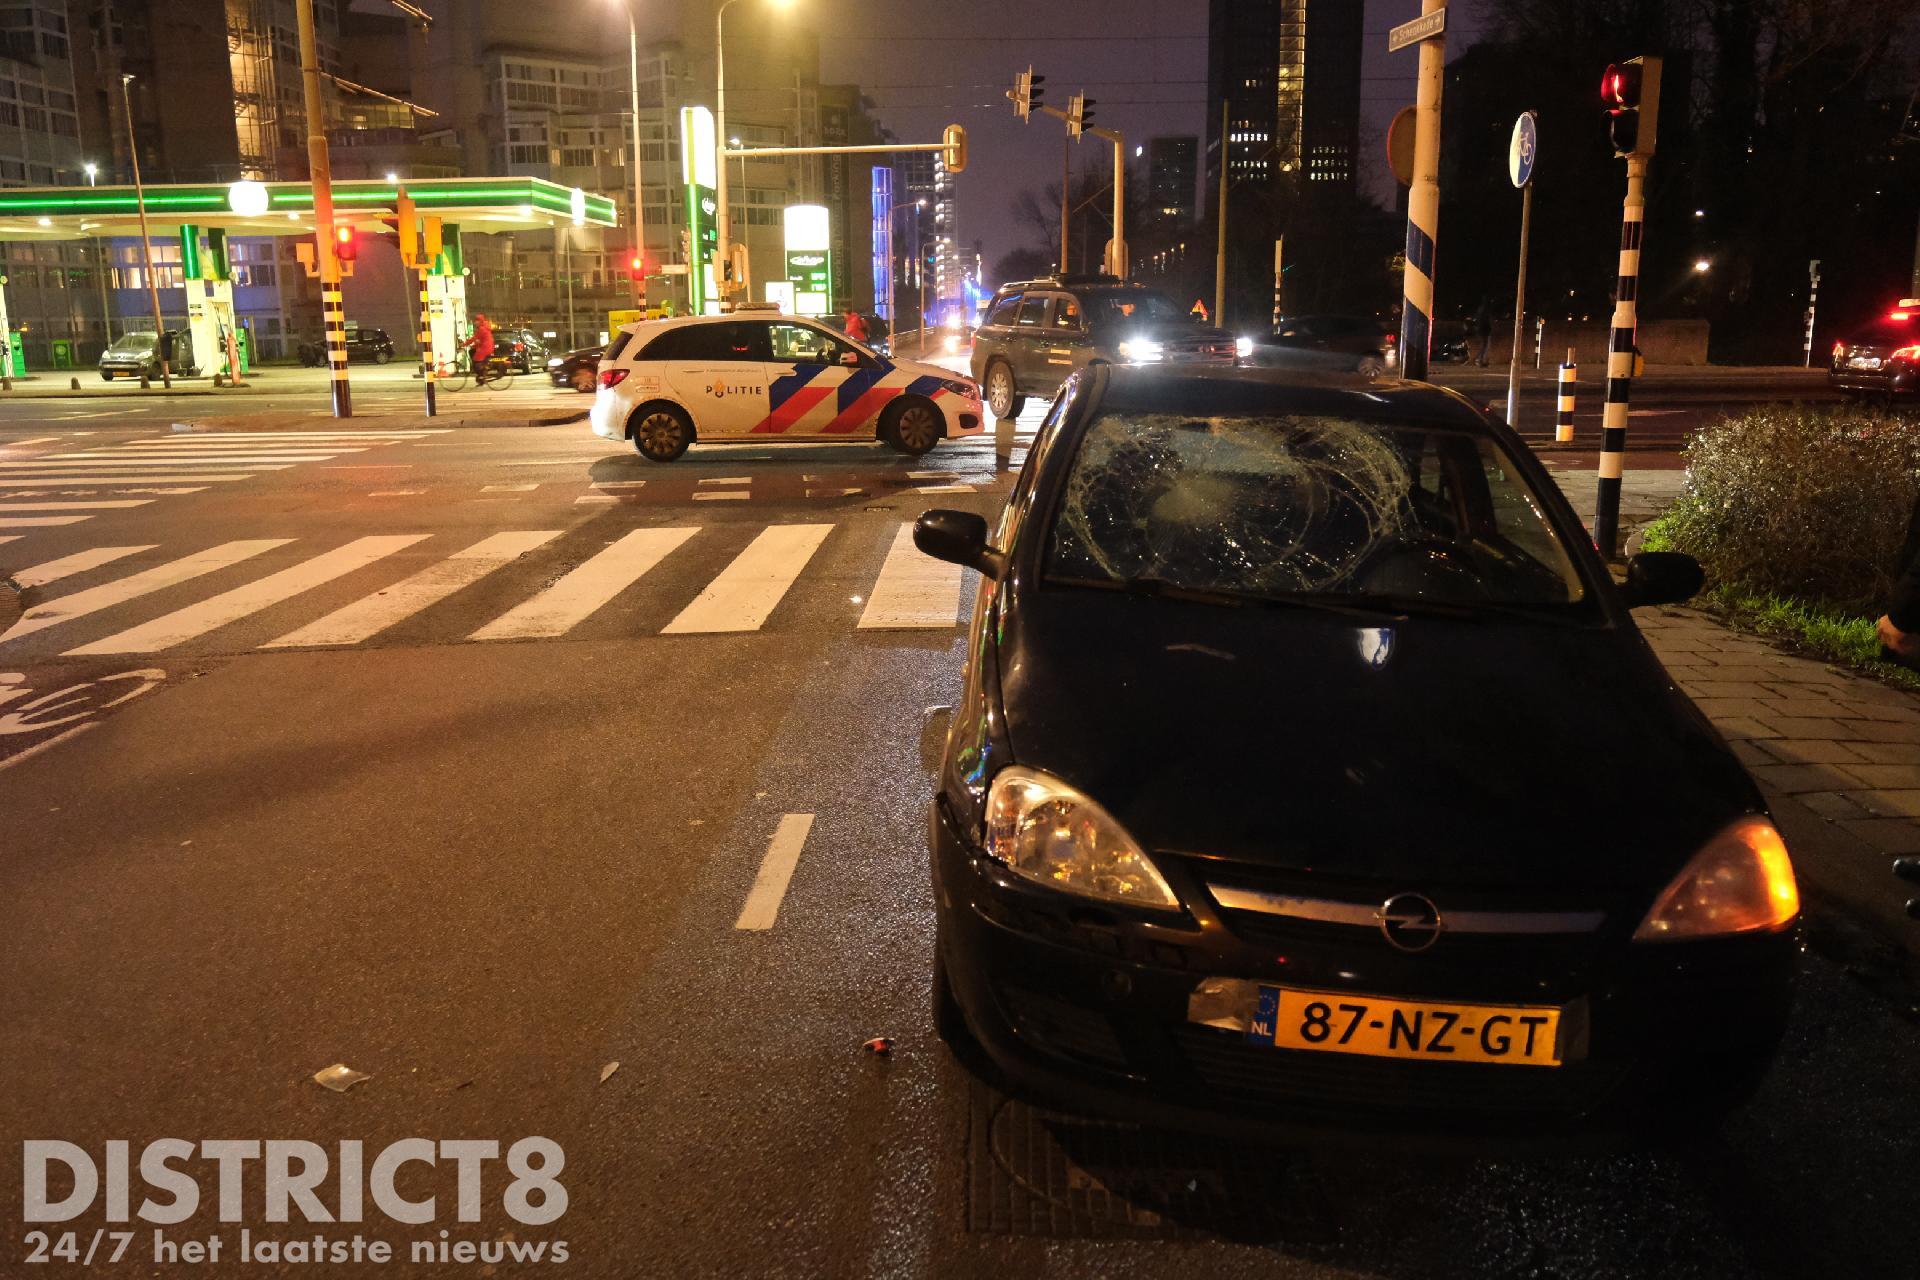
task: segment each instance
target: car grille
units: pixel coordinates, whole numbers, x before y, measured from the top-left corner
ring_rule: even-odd
[[[1557,1115],[1570,1119],[1593,1111],[1626,1076],[1624,1065],[1577,1062],[1554,1068],[1395,1061],[1340,1054],[1272,1048],[1249,1043],[1237,1034],[1206,1027],[1183,1027],[1174,1033],[1175,1042],[1200,1082],[1223,1102],[1281,1105],[1292,1111],[1454,1112],[1482,1116]]]
[[[1176,339],[1163,342],[1163,361],[1171,363],[1208,363],[1215,362],[1232,363],[1236,360],[1235,342],[1229,338],[1217,339]]]

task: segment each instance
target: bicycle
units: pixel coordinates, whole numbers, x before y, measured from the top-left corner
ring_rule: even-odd
[[[465,390],[470,383],[488,390],[503,390],[512,386],[515,376],[512,366],[505,358],[497,355],[487,359],[485,376],[475,377],[471,365],[471,353],[463,351],[452,362],[437,362],[435,369],[436,385],[450,393]]]

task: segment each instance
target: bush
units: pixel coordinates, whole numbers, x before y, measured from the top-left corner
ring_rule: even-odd
[[[1718,590],[1785,598],[1845,614],[1876,614],[1901,568],[1920,487],[1920,425],[1891,415],[1852,408],[1825,409],[1793,405],[1764,407],[1707,427],[1689,444],[1686,489],[1674,507],[1648,531],[1647,548],[1685,551],[1699,559]]]

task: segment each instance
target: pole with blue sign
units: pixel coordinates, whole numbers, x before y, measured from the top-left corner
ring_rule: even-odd
[[[1517,428],[1518,382],[1525,317],[1525,295],[1532,195],[1531,181],[1537,155],[1537,120],[1534,112],[1526,111],[1519,116],[1512,132],[1509,157],[1509,180],[1523,192],[1515,306],[1506,411],[1507,425]]]

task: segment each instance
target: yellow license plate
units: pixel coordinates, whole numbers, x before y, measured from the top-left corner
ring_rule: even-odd
[[[1562,1009],[1550,1006],[1504,1006],[1452,1004],[1341,993],[1262,986],[1247,1038],[1258,1043],[1284,1048],[1421,1060],[1547,1066],[1560,1066],[1559,1034]]]

